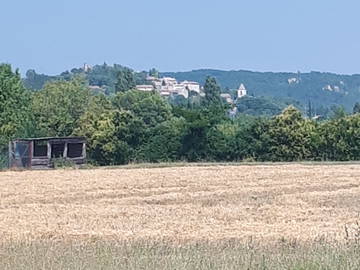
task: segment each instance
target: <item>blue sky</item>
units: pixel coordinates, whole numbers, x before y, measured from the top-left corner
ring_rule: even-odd
[[[0,62],[7,62],[20,69],[22,73],[31,68],[40,73],[56,74],[68,69],[80,66],[84,63],[95,64],[106,62],[110,64],[117,63],[129,66],[136,70],[147,70],[154,67],[162,71],[183,71],[201,68],[230,69],[246,69],[260,71],[325,71],[350,74],[360,72],[360,35],[359,20],[360,0],[217,0],[140,0],[136,1],[112,0],[31,0],[19,0],[17,1],[3,1],[0,5]]]

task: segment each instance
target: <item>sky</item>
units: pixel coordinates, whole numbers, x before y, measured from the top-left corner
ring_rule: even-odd
[[[23,75],[29,69],[34,69],[39,73],[54,75],[84,64],[118,63],[132,68],[138,71],[154,67],[161,71],[185,71],[204,68],[235,70],[306,72],[313,71],[332,72],[346,74],[360,73],[360,34],[359,19],[360,1],[356,0],[206,0],[61,0],[54,1],[44,0],[26,0],[10,1],[0,0],[0,62],[10,63],[14,68],[19,68]]]

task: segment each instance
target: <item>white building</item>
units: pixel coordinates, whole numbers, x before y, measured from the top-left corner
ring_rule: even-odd
[[[188,81],[184,80],[186,81],[181,82],[181,86],[182,85],[190,91],[194,91],[195,92],[200,93],[200,84],[196,82],[192,81]]]
[[[84,72],[88,72],[92,70],[92,69],[91,65],[90,65],[86,63],[85,63],[83,67]]]
[[[180,84],[176,84],[175,86],[174,84],[174,89],[173,93],[175,94],[184,96],[186,98],[190,97],[189,96],[189,92],[188,90],[184,85]]]
[[[153,81],[159,79],[157,77],[151,76],[147,76],[146,79],[148,81]]]
[[[173,85],[162,85],[158,88],[156,89],[159,90],[161,92],[173,92],[175,88],[175,86]]]
[[[294,84],[298,84],[300,82],[298,78],[292,77],[294,78],[289,78],[288,81],[289,86],[290,85]]]
[[[142,91],[148,91],[146,92],[152,91],[154,90],[154,86],[152,85],[136,85],[136,89]]]
[[[162,96],[177,95],[181,95],[188,99],[190,93],[188,92],[193,91],[199,94],[201,93],[201,87],[199,83],[192,81],[188,81],[186,80],[180,83],[174,78],[170,77],[157,78],[155,77],[149,76],[148,75],[147,80],[152,83],[154,89],[158,91]],[[148,89],[143,86],[141,86],[141,90],[145,91]]]
[[[169,97],[171,93],[168,91],[163,91],[161,92],[160,93],[161,96]]]
[[[241,84],[239,87],[239,89],[237,91],[237,97],[238,99],[243,97],[247,95],[247,91],[244,85],[245,84]]]
[[[163,83],[163,84],[168,85],[174,85],[178,83],[176,79],[174,78],[168,77],[165,77],[161,78],[161,79]]]

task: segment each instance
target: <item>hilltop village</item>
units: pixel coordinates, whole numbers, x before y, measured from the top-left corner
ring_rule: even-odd
[[[205,96],[203,88],[198,82],[184,80],[186,81],[178,82],[175,78],[169,77],[165,77],[159,78],[152,76],[147,76],[146,81],[147,79],[148,84],[136,85],[136,89],[142,91],[157,91],[160,95],[165,97],[176,96],[183,96],[186,100],[191,95],[196,95]],[[244,85],[245,84],[241,84],[237,90],[235,99],[228,93],[222,93],[221,96],[223,100],[230,104],[234,104],[235,100],[243,97],[247,95],[247,90]]]

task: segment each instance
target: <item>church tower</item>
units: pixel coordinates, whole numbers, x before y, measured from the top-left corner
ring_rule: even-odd
[[[239,87],[239,89],[237,91],[237,97],[238,99],[243,97],[247,95],[247,91],[244,85],[245,84],[241,84]]]

